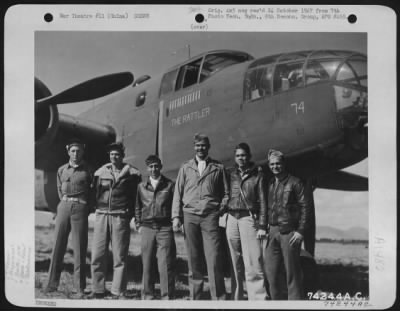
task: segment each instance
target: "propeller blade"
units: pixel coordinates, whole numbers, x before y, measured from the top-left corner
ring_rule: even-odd
[[[95,78],[84,82],[70,88],[59,93],[36,101],[38,109],[45,106],[86,101],[91,100],[111,94],[132,84],[134,79],[133,73],[128,72],[124,72],[120,73],[112,74]]]

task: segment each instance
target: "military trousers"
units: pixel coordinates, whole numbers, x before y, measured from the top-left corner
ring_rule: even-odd
[[[92,245],[91,272],[92,272],[92,289],[94,293],[105,294],[105,284],[107,273],[107,267],[109,247],[111,241],[113,265],[113,276],[112,280],[111,293],[115,295],[123,294],[126,289],[127,283],[127,263],[130,238],[130,217],[123,215],[116,215],[96,213],[94,228],[94,233]]]
[[[47,287],[51,289],[57,289],[60,279],[61,273],[63,266],[63,261],[67,246],[69,234],[71,233],[74,264],[73,281],[74,290],[84,290],[86,286],[86,260],[88,240],[88,219],[89,209],[87,205],[85,204],[74,202],[60,201],[57,208],[57,213],[55,227],[55,237],[49,270],[49,278]]]
[[[301,242],[291,246],[289,242],[292,237],[293,237],[294,231],[287,233],[280,233],[279,226],[270,226],[269,241],[268,245],[265,251],[265,269],[270,287],[270,291],[271,299],[276,300],[280,300],[288,298],[290,300],[299,300],[304,298],[303,281],[303,275],[301,265],[300,256]],[[286,279],[286,284],[287,288],[283,288],[282,279]]]
[[[226,234],[229,247],[233,270],[232,281],[232,298],[235,300],[243,300],[243,282],[246,281],[247,294],[249,300],[265,300],[267,296],[264,280],[262,242],[257,237],[257,229],[253,218],[249,216],[242,217],[238,219],[232,215],[228,214],[226,230]]]
[[[209,285],[212,300],[225,300],[226,298],[223,268],[222,263],[222,246],[218,223],[219,221],[219,216],[217,212],[212,212],[206,215],[200,215],[184,212],[184,220],[185,242],[188,256],[189,276],[189,283],[191,299],[196,300],[201,299],[204,285],[204,276],[202,271],[204,255],[206,261]]]
[[[156,263],[157,265],[160,277],[160,285],[161,299],[174,299],[175,283],[175,270],[176,248],[172,226],[151,226],[143,225],[141,228],[141,246],[143,270],[143,284],[142,299],[155,299],[154,290],[156,274]]]

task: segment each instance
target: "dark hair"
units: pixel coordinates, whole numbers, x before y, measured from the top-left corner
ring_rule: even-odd
[[[125,154],[125,148],[122,142],[114,142],[116,143],[111,143],[107,148],[109,154],[112,151],[118,151],[124,158]]]
[[[147,166],[153,163],[157,163],[161,165],[161,161],[159,157],[156,155],[149,155],[145,161],[145,162]]]
[[[204,141],[207,145],[210,145],[210,141],[208,137],[208,136],[204,135],[206,134],[197,133],[194,136],[194,141],[195,145],[196,143]]]
[[[85,145],[83,141],[81,139],[77,138],[71,138],[68,142],[67,146],[66,144],[66,149],[68,150],[73,146],[79,146],[84,149],[85,149]]]
[[[251,153],[250,148],[248,144],[244,142],[240,143],[235,147],[235,153],[236,151],[236,150],[240,149],[244,150],[247,154],[251,156]]]

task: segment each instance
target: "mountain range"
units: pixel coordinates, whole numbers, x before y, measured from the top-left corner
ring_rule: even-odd
[[[316,236],[317,240],[320,239],[344,240],[368,240],[368,238],[369,234],[367,229],[362,227],[352,227],[346,230],[343,230],[335,228],[328,226],[317,226],[316,232]]]
[[[316,231],[316,238],[319,239],[344,240],[368,240],[368,229],[361,227],[352,227],[346,230],[343,230],[328,226],[317,226]],[[40,212],[36,212],[35,216],[36,225],[43,226],[49,226],[50,222],[54,224],[54,220],[51,213]],[[93,223],[94,219],[93,215],[90,215],[89,220],[89,227],[93,227]]]

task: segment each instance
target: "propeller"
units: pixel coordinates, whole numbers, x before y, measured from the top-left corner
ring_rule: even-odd
[[[128,86],[133,83],[134,77],[132,73],[128,72],[122,72],[120,73],[110,74],[92,79],[81,83],[63,91],[60,93],[37,100],[36,103],[35,110],[36,110],[53,105],[77,102],[91,100],[108,95]]]

